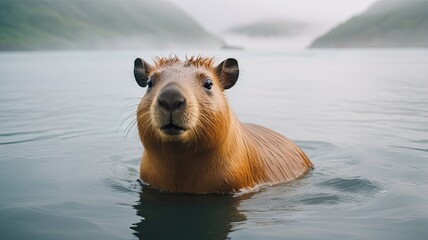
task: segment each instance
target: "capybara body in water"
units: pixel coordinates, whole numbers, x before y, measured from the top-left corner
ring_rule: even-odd
[[[137,109],[137,122],[139,134],[144,150],[140,170],[140,178],[145,182],[155,187],[172,192],[201,193],[219,192],[224,193],[232,193],[244,188],[252,188],[258,185],[286,182],[300,177],[311,169],[312,164],[303,151],[288,139],[273,131],[257,125],[241,123],[230,109],[223,92],[235,85],[239,75],[238,61],[230,58],[213,67],[213,58],[192,57],[182,61],[175,57],[156,58],[153,66],[138,58],[134,61],[134,73],[137,83],[142,87],[148,88]]]

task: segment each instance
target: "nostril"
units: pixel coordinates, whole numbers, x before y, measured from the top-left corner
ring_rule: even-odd
[[[158,105],[162,108],[169,111],[170,110],[169,106],[167,102],[161,99],[158,100]]]
[[[183,100],[178,100],[175,105],[175,109],[180,109],[184,107],[185,101]]]

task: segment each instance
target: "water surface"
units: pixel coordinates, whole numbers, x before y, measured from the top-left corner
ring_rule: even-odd
[[[62,52],[0,53],[0,239],[304,239],[424,239],[428,233],[428,50],[374,50],[366,51],[344,50],[338,51],[262,52],[252,51],[221,51],[204,53],[217,56],[218,62],[228,57],[238,58],[241,74],[237,84],[226,93],[230,104],[241,120],[267,126],[294,140],[308,154],[316,168],[302,179],[236,196],[169,194],[142,187],[138,180],[138,169],[142,148],[132,121],[138,101],[145,91],[136,84],[132,75],[133,59],[138,56],[149,60],[160,52]]]

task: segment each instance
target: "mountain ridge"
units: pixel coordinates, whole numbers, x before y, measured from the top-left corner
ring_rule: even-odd
[[[106,49],[129,48],[160,48],[173,46],[186,47],[209,47],[220,48],[225,43],[217,37],[212,35],[205,30],[182,10],[169,2],[161,1],[111,0],[93,0],[89,1],[79,0],[0,0],[0,50],[47,50],[70,49]]]
[[[360,15],[354,17],[343,23],[338,25],[330,31],[314,40],[308,48],[403,48],[428,47],[428,1],[402,1],[385,0],[376,2]]]

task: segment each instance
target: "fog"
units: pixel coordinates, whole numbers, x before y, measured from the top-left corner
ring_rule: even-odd
[[[405,1],[383,0],[374,4],[375,0],[320,0],[316,1],[302,0],[276,1],[278,0],[252,1],[237,0],[231,1],[222,0],[212,1],[180,0],[131,0],[127,1],[111,0],[93,0],[89,1],[47,0],[15,0],[13,1],[0,1],[0,51],[27,50],[96,49],[174,49],[201,48],[205,49],[236,48],[268,50],[283,49],[303,49],[309,47],[424,47],[428,46],[426,27],[428,23],[427,1]],[[367,16],[373,13],[374,9],[380,11],[375,19]],[[340,24],[347,22],[339,28],[335,28]]]
[[[209,1],[185,0],[177,0],[172,2],[180,7],[196,20],[208,31],[222,37],[228,43],[232,45],[243,45],[246,47],[261,47],[266,48],[266,46],[276,47],[280,44],[290,48],[302,48],[307,46],[313,39],[329,30],[341,22],[345,21],[351,17],[362,12],[376,0],[299,0],[279,1],[275,0],[253,1],[237,0],[229,1],[225,0]],[[260,40],[226,34],[226,30],[232,27],[269,19],[276,20],[295,21],[304,22],[311,26],[309,31],[293,38]]]

